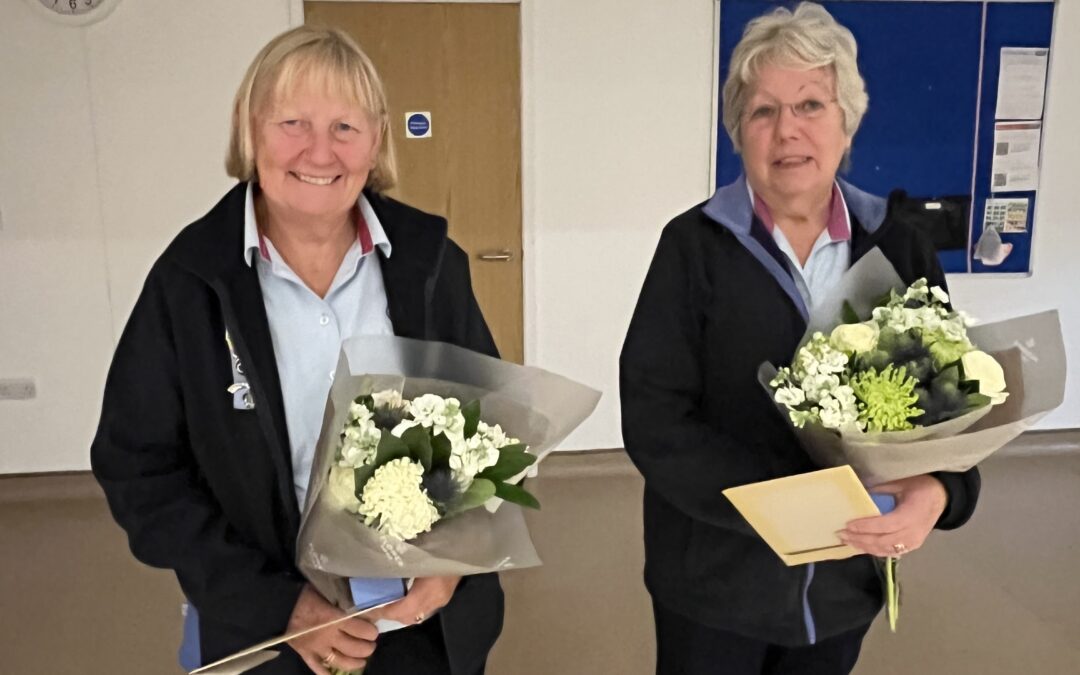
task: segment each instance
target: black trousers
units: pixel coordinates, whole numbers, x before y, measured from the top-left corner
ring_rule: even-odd
[[[382,634],[378,638],[375,651],[364,671],[364,675],[447,675],[451,673],[441,626],[440,617],[433,617],[423,623]]]
[[[657,675],[848,675],[857,661],[863,638],[870,625],[803,647],[783,647],[703,625],[663,607],[654,601],[657,645]]]

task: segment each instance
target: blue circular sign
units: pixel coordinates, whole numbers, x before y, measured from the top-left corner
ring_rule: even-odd
[[[424,136],[430,131],[430,122],[425,114],[419,113],[413,113],[407,120],[407,126],[410,133],[416,136]]]

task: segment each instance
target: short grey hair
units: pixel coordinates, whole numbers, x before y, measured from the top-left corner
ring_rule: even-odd
[[[723,122],[737,152],[741,151],[741,122],[757,76],[763,66],[777,66],[808,70],[820,67],[830,67],[835,76],[837,102],[843,112],[845,134],[850,138],[854,136],[868,107],[868,95],[857,64],[857,44],[851,31],[837,22],[825,8],[813,2],[801,2],[793,12],[785,8],[778,8],[749,22],[731,56],[728,75],[723,88]]]

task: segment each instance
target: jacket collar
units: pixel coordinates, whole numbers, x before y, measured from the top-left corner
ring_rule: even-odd
[[[745,176],[741,174],[734,182],[718,189],[702,208],[703,213],[710,219],[731,232],[739,243],[753,255],[780,286],[804,321],[809,321],[809,312],[787,265],[787,261],[759,219],[755,217]],[[886,200],[863,191],[838,177],[836,180],[849,212],[851,222],[852,264],[875,244],[887,212]]]
[[[235,186],[202,218],[184,230],[170,246],[164,257],[202,280],[213,289],[221,304],[224,323],[233,341],[250,384],[260,425],[267,441],[278,479],[278,487],[291,533],[298,531],[300,515],[294,496],[291,457],[279,376],[267,317],[256,270],[242,256],[247,183],[241,182]],[[393,248],[393,255],[387,258],[378,247],[391,319],[396,335],[423,339],[427,336],[430,301],[446,244],[447,225],[444,219],[432,216],[380,195],[365,193],[380,221]]]
[[[706,215],[738,236],[749,236],[754,215],[745,175],[740,175],[733,183],[718,188],[702,209]],[[884,222],[887,210],[887,200],[861,190],[848,182],[838,177],[836,181],[850,214],[867,233],[874,233]]]

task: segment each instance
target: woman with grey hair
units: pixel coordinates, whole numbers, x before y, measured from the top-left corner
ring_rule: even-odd
[[[619,365],[625,448],[645,478],[644,516],[646,555],[645,581],[653,599],[658,649],[657,674],[849,673],[854,666],[865,633],[884,602],[874,556],[893,556],[918,549],[933,528],[955,528],[971,517],[979,489],[978,471],[917,476],[874,488],[894,495],[898,506],[888,515],[851,522],[839,537],[870,556],[787,568],[739,515],[721,491],[729,487],[811,471],[815,468],[756,379],[760,362],[790,363],[814,307],[850,265],[875,246],[888,258],[906,284],[924,276],[934,285],[946,285],[934,249],[917,232],[890,216],[890,202],[857,189],[837,176],[868,103],[853,35],[819,5],[804,2],[793,11],[780,8],[750,22],[732,56],[723,93],[723,120],[743,163],[743,176],[665,226],[628,330]]]

